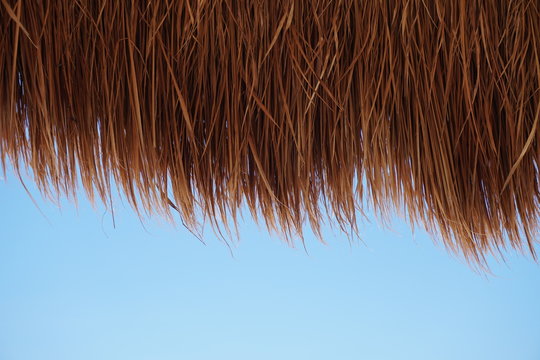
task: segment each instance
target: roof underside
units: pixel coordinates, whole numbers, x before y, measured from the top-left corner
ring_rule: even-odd
[[[186,224],[195,228],[202,217],[214,222],[235,222],[237,212],[244,204],[290,240],[302,235],[302,226],[308,221],[316,231],[328,215],[345,229],[356,229],[359,210],[369,203],[381,214],[403,208],[413,221],[422,223],[450,248],[474,263],[483,263],[485,255],[507,247],[534,250],[539,217],[540,93],[540,13],[538,1],[449,1],[445,0],[371,1],[254,0],[160,1],[51,0],[47,1],[0,0],[0,155],[3,161],[30,166],[42,191],[75,193],[78,176],[89,194],[98,196],[108,203],[111,183],[118,184],[135,207],[169,216],[177,210]]]

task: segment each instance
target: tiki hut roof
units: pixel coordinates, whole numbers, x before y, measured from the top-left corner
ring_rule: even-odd
[[[383,1],[339,0],[184,0],[123,1],[91,0],[0,0],[0,156],[5,169],[6,162],[30,167],[41,190],[54,193],[75,193],[79,177],[86,191],[109,203],[112,183],[119,185],[134,207],[168,216],[177,210],[187,226],[195,226],[202,216],[213,222],[235,222],[239,209],[245,206],[291,240],[302,233],[302,226],[309,222],[316,231],[328,216],[345,229],[356,229],[358,213],[369,203],[381,214],[403,209],[414,223],[421,223],[450,249],[480,264],[486,255],[509,247],[534,252],[539,219],[540,91],[540,5],[538,1],[431,0]]]

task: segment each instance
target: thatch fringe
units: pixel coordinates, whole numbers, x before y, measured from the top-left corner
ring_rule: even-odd
[[[110,1],[102,0],[0,0],[0,153],[3,161],[29,165],[43,191],[74,193],[79,175],[87,192],[108,202],[112,179],[120,186],[135,207],[170,216],[175,206],[188,226],[197,225],[197,210],[210,219],[236,220],[236,213],[243,203],[262,215],[268,226],[291,236],[302,234],[302,225],[308,220],[317,232],[324,217],[324,206],[343,228],[356,228],[358,210],[367,199],[382,213],[404,207],[413,222],[421,222],[438,235],[450,249],[463,253],[470,261],[482,263],[486,254],[508,247],[533,251],[539,217],[540,93],[540,4],[538,0],[500,1],[468,0],[342,1],[282,0],[197,0]]]

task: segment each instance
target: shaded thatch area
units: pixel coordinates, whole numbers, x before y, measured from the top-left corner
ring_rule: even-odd
[[[108,202],[112,182],[118,184],[135,207],[169,216],[177,209],[186,225],[194,227],[201,218],[234,222],[242,203],[261,215],[268,226],[293,238],[300,235],[307,221],[317,230],[327,214],[345,229],[356,229],[358,209],[369,202],[381,213],[404,208],[414,223],[423,223],[438,239],[473,262],[482,263],[485,255],[509,247],[533,250],[539,217],[540,93],[540,5],[538,1],[484,1],[410,0],[406,1],[216,0],[107,1],[103,0],[0,0],[0,153],[3,161],[30,166],[42,191],[74,193],[79,175],[87,192]]]

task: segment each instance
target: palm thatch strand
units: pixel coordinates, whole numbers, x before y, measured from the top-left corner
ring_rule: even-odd
[[[173,0],[132,1],[88,0],[0,0],[0,155],[4,168],[9,160],[18,169],[23,163],[33,171],[37,183],[44,192],[74,194],[79,178],[87,192],[109,203],[112,183],[118,184],[136,209],[160,213],[169,218],[176,209],[187,226],[195,227],[202,216],[215,223],[235,221],[239,209],[245,205],[290,240],[302,234],[302,226],[309,222],[316,232],[328,215],[344,229],[356,229],[358,212],[368,202],[382,214],[403,208],[413,223],[422,223],[451,249],[475,263],[484,263],[485,255],[509,248],[534,252],[539,219],[540,91],[540,2],[536,0],[399,0],[379,1],[351,0]]]

